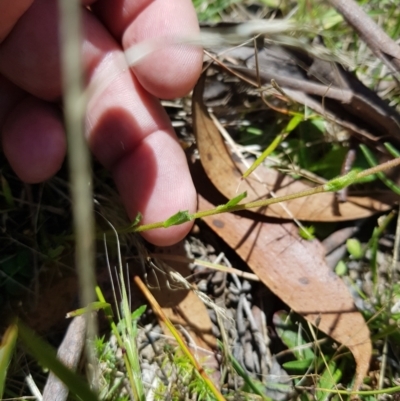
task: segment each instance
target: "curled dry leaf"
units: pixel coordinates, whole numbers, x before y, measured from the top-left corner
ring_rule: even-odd
[[[271,190],[278,196],[295,193],[310,188],[309,184],[292,178],[277,171],[260,166],[252,175],[245,180],[240,180],[247,167],[239,160],[233,160],[217,128],[211,118],[203,102],[203,96],[205,76],[203,75],[199,81],[193,93],[193,123],[202,164],[210,180],[224,196],[230,199],[242,192],[247,191],[246,202],[270,197]],[[393,203],[393,193],[389,191],[368,196],[349,196],[346,203],[338,203],[334,193],[323,193],[313,196],[296,199],[285,203],[288,208],[284,208],[279,204],[273,204],[261,212],[268,216],[288,219],[294,217],[300,220],[325,222],[358,219],[389,209]]]
[[[357,366],[354,388],[359,388],[368,371],[372,349],[369,330],[362,316],[356,309],[351,296],[346,286],[339,277],[332,272],[324,261],[322,245],[317,241],[310,241],[302,240],[298,234],[298,228],[292,223],[276,223],[264,222],[227,213],[214,216],[210,216],[203,219],[249,266],[262,282],[291,308],[306,318],[309,322],[341,344],[349,348],[355,359]],[[215,207],[199,195],[199,210],[206,210]]]

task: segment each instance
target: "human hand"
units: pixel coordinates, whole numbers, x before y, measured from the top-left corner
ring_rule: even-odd
[[[175,137],[168,117],[157,99],[184,96],[194,85],[201,71],[202,53],[199,49],[183,47],[169,47],[156,52],[129,70],[124,60],[122,50],[146,39],[172,35],[192,35],[198,32],[197,19],[190,0],[98,0],[82,0],[83,6],[91,5],[92,11],[83,8],[84,37],[82,43],[82,53],[85,75],[88,85],[99,88],[100,93],[94,93],[87,106],[86,132],[89,144],[96,158],[110,169],[129,216],[132,220],[140,210],[144,224],[163,220],[180,210],[195,211],[196,196],[184,154]],[[61,114],[57,105],[61,97],[61,89],[58,10],[56,0],[5,0],[0,2],[0,126],[4,153],[18,176],[25,182],[36,183],[48,179],[59,170],[66,152],[66,142]],[[146,239],[157,245],[170,245],[184,237],[191,228],[190,222],[179,226],[155,230],[144,233]],[[109,82],[104,85],[104,77],[112,77]]]

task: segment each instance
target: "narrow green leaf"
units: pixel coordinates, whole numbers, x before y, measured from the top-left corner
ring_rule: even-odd
[[[178,225],[185,223],[192,220],[192,215],[188,212],[190,211],[180,211],[166,220],[165,220],[163,224],[163,227],[167,228],[171,226]]]
[[[286,311],[280,311],[275,314],[274,318],[275,328],[279,337],[284,344],[290,349],[291,349],[295,357],[299,360],[311,360],[315,359],[315,355],[312,349],[307,347],[303,349],[298,348],[308,343],[302,336],[302,331],[299,331],[297,326],[291,321],[290,317]]]
[[[3,397],[5,387],[5,383],[8,367],[12,357],[15,346],[16,341],[18,334],[18,330],[17,325],[13,324],[8,327],[3,336],[0,346],[0,399],[4,398]]]
[[[263,152],[253,163],[246,171],[243,175],[242,178],[246,178],[264,161],[277,147],[286,137],[288,134],[286,133],[282,133],[284,134],[278,134],[273,141]]]
[[[303,116],[299,114],[295,114],[291,119],[281,134],[278,134],[272,142],[255,161],[249,169],[243,174],[242,178],[246,178],[266,159],[278,146],[297,126],[303,120]]]
[[[112,322],[112,319],[114,315],[111,305],[107,303],[103,294],[99,286],[96,286],[95,289],[96,294],[99,300],[99,302],[110,305],[104,308],[104,312],[109,322]]]
[[[69,369],[57,359],[55,350],[48,344],[42,340],[29,328],[20,322],[18,322],[19,337],[26,347],[31,355],[43,366],[50,370],[65,384],[75,399],[78,399],[86,401],[98,401],[96,394],[92,392],[88,384],[77,374]]]
[[[89,306],[82,308],[77,309],[67,313],[66,317],[69,318],[80,316],[88,312],[97,311],[101,309],[107,309],[112,308],[110,304],[106,302],[92,302]]]
[[[134,311],[133,312],[131,316],[132,320],[138,320],[143,314],[146,310],[147,306],[146,305],[142,305]]]
[[[295,371],[302,372],[306,371],[311,366],[314,364],[314,358],[310,358],[312,359],[305,359],[289,361],[282,364],[283,369],[290,369]]]
[[[242,200],[247,197],[247,191],[245,191],[227,202],[225,206],[230,207],[235,206]]]
[[[284,131],[288,133],[292,132],[299,124],[299,123],[303,121],[303,115],[301,114],[297,114],[293,116],[287,125]]]
[[[378,247],[379,238],[382,236],[390,222],[392,221],[396,214],[392,211],[380,222],[378,226],[374,228],[372,235],[368,243],[368,247],[370,248],[371,252],[370,263],[372,275],[372,280],[374,284],[375,290],[377,285],[378,279],[378,265],[377,261]]]
[[[245,191],[227,202],[226,204],[220,205],[215,208],[218,210],[226,210],[230,207],[236,206],[242,200],[247,197],[247,191]]]
[[[6,203],[10,208],[14,208],[15,206],[14,200],[12,194],[11,189],[8,183],[8,182],[2,174],[1,176],[1,184],[3,195],[5,199]]]
[[[400,157],[400,153],[391,143],[385,142],[384,145],[390,154],[395,158],[396,158]]]
[[[383,183],[395,193],[400,196],[400,187],[398,186],[391,180],[382,172],[377,172],[376,175]],[[367,161],[372,168],[378,164],[376,159],[372,152],[368,149],[368,147],[361,143],[360,147]]]
[[[345,362],[343,359],[341,364],[338,368],[335,360],[331,360],[326,367],[326,368],[322,374],[317,385],[318,388],[327,389],[335,389],[335,388],[342,376]],[[331,393],[324,391],[319,391],[317,390],[315,394],[317,401],[326,401],[331,399]]]

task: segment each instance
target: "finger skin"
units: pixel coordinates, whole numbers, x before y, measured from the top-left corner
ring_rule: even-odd
[[[124,49],[128,49],[135,44],[152,38],[193,36],[199,33],[199,28],[196,13],[190,0],[170,0],[144,1],[118,0],[114,1],[100,0],[94,6],[95,12],[101,16],[103,22],[116,38],[121,39]],[[192,89],[200,74],[202,65],[202,50],[194,47],[171,45],[155,52],[133,67],[133,71],[143,87],[158,98],[168,99],[184,96]]]
[[[21,101],[25,96],[26,98],[26,93],[14,84],[2,76],[0,74],[0,134],[5,120],[11,111],[17,103]]]
[[[96,89],[87,107],[87,137],[95,156],[111,170],[129,216],[133,219],[139,211],[143,214],[143,224],[163,220],[180,210],[194,211],[196,206],[196,195],[183,152],[177,142],[167,116],[157,100],[145,90],[125,63],[121,48],[100,22],[88,10],[83,10],[84,34],[82,49],[84,68],[88,84]],[[0,72],[25,90],[45,100],[58,100],[61,95],[57,10],[54,0],[36,0],[15,25],[14,29],[0,46]],[[57,133],[46,151],[54,154],[49,167],[46,157],[38,150],[46,148],[42,140],[49,132],[59,132],[60,120],[54,119],[49,110],[44,111],[42,106],[35,106],[45,122],[40,125],[38,120],[34,120],[32,113],[27,120],[20,108],[14,111],[14,117],[8,121],[3,141],[7,150],[6,155],[19,176],[30,182],[36,181],[40,175],[39,154],[42,159],[42,170],[50,171],[64,148]],[[179,68],[175,77],[170,73],[162,83],[163,87],[157,89],[157,82],[152,93],[164,92],[166,97],[174,94],[176,81],[180,92],[192,86],[197,78],[199,68],[195,68],[193,73],[184,75]],[[191,224],[144,233],[145,238],[158,245],[168,245],[178,241],[189,231]],[[35,149],[30,160],[23,157],[30,145]],[[142,2],[144,11],[152,2]],[[179,73],[184,76],[183,83],[178,82]],[[183,50],[175,54],[185,58]],[[201,57],[194,64],[201,65]],[[174,60],[175,67],[181,60]],[[37,166],[30,173],[31,165]],[[140,21],[135,29],[140,30]],[[24,151],[19,151],[22,142]],[[128,25],[136,24],[134,19]],[[42,132],[38,139],[37,132]],[[179,22],[173,19],[172,24]]]
[[[146,137],[130,156],[122,160],[113,171],[113,176],[123,200],[126,205],[130,205],[130,199],[135,199],[138,193],[142,194],[137,200],[139,206],[131,208],[131,219],[133,220],[139,209],[145,217],[142,223],[151,223],[157,221],[162,221],[181,210],[189,210],[192,214],[196,209],[196,193],[190,190],[191,178],[187,170],[186,158],[181,156],[182,151],[179,145],[168,133],[160,132],[155,132]],[[193,225],[191,222],[182,225],[171,227],[167,229],[161,228],[141,233],[148,241],[161,246],[171,245],[186,235]],[[159,216],[154,220],[145,216]],[[126,176],[126,171],[131,171],[132,175]],[[154,180],[150,186],[148,179]]]
[[[66,148],[66,139],[64,133],[64,129],[61,123],[61,117],[54,105],[32,97],[28,96],[16,106],[5,121],[2,132],[2,143],[4,152],[12,167],[21,180],[28,183],[36,183],[44,181],[50,178],[58,171],[62,164],[65,156]]]
[[[89,142],[93,151],[102,163],[110,168],[119,191],[130,218],[134,219],[139,211],[143,216],[142,224],[146,224],[164,220],[180,210],[189,210],[192,214],[196,208],[196,195],[184,153],[176,140],[167,115],[157,100],[144,90],[130,71],[121,72],[103,92],[101,96],[94,97],[88,106],[88,116],[90,129]],[[149,241],[157,245],[170,245],[182,239],[190,229],[192,223],[170,228],[145,232],[143,236]],[[102,69],[113,75],[113,66],[118,69],[119,62],[112,63],[113,57],[118,58],[118,53],[102,62],[98,69],[94,80],[103,75]]]
[[[12,29],[18,20],[30,6],[34,0],[0,0],[0,43]]]
[[[0,45],[0,73],[20,87],[33,95],[45,100],[56,100],[60,98],[61,92],[59,44],[56,2],[45,0],[34,1],[31,6],[16,23],[13,29]]]

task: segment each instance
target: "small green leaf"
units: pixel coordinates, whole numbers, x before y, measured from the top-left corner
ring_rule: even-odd
[[[263,134],[263,131],[261,129],[254,127],[248,127],[246,130],[246,132],[250,134],[259,136]]]
[[[227,357],[228,355],[231,365],[232,363],[232,366],[238,374],[238,375],[242,377],[245,383],[245,387],[246,385],[253,393],[259,395],[262,400],[267,401],[271,401],[271,399],[265,395],[264,390],[264,389],[261,390],[259,385],[258,385],[257,381],[250,377],[246,371],[230,352],[229,351]],[[223,347],[222,343],[218,341],[218,345],[223,349]]]
[[[310,360],[315,359],[314,351],[310,348],[296,348],[299,346],[307,344],[309,341],[302,337],[302,333],[298,331],[298,326],[291,321],[290,316],[286,311],[279,311],[275,313],[273,320],[278,335],[281,340],[288,348],[293,350],[294,356],[299,360]]]
[[[132,320],[136,320],[140,318],[146,310],[147,306],[146,305],[142,305],[133,312],[131,316]]]
[[[235,206],[242,200],[247,197],[247,191],[245,191],[227,202],[225,206],[230,207]]]
[[[341,261],[338,262],[335,268],[335,271],[338,276],[344,276],[347,272],[347,267],[346,263],[341,260]]]
[[[311,240],[315,239],[315,228],[314,226],[304,227],[306,226],[302,226],[300,227],[299,228],[299,233],[300,237],[306,240]]]
[[[138,212],[135,218],[131,224],[131,227],[135,227],[139,224],[142,219],[142,214],[139,212]]]
[[[225,210],[229,208],[230,207],[236,206],[242,200],[247,197],[247,191],[245,191],[227,202],[226,204],[217,206],[216,209],[219,210]]]
[[[69,318],[80,316],[88,312],[95,311],[97,311],[101,309],[111,309],[111,305],[109,304],[110,303],[97,301],[98,302],[93,302],[87,307],[77,309],[67,313],[66,317]]]
[[[192,215],[188,212],[190,211],[180,211],[166,220],[165,220],[163,224],[164,227],[167,228],[171,226],[178,225],[185,223],[192,220]]]
[[[296,371],[303,372],[307,370],[308,368],[314,364],[314,357],[310,359],[294,360],[283,363],[282,367],[285,369],[290,369]]]
[[[351,256],[355,259],[360,259],[362,258],[364,253],[362,249],[362,247],[360,241],[354,238],[351,238],[347,240],[346,245],[348,251]]]
[[[335,388],[342,376],[345,364],[345,360],[342,360],[340,366],[337,366],[337,362],[335,360],[331,360],[326,367],[326,368],[320,377],[317,386],[318,388],[329,389]],[[321,391],[316,390],[315,396],[317,401],[327,401],[332,398],[329,392]]]
[[[245,178],[247,177],[262,163],[281,143],[299,124],[303,119],[303,115],[297,114],[292,117],[282,133],[278,134],[272,142],[254,162],[250,167],[243,175],[242,177]]]

